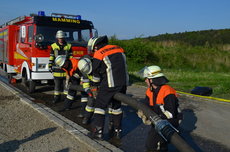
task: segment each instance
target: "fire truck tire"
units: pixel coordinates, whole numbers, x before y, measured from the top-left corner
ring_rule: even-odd
[[[23,77],[22,78],[22,82],[21,80],[22,86],[23,84],[26,88],[28,85],[27,76]]]
[[[36,82],[31,80],[28,80],[27,75],[24,75],[22,78],[22,83],[27,89],[28,93],[32,93],[35,92]]]
[[[34,93],[35,92],[36,82],[31,80],[30,82],[29,80],[28,89],[29,94],[30,93]]]
[[[8,83],[11,83],[12,77],[13,79],[12,74],[9,74],[7,75],[8,79]]]

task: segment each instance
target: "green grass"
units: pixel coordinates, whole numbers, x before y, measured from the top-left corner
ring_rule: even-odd
[[[196,72],[189,70],[190,71],[183,70],[177,69],[179,70],[171,69],[163,69],[163,71],[166,77],[170,80],[169,84],[177,90],[180,91],[190,93],[193,88],[197,86],[207,87],[211,87],[213,90],[213,94],[210,96],[214,97],[226,99],[230,99],[230,83],[229,79],[230,77],[230,73],[224,73],[217,72],[219,73],[209,72]],[[140,78],[134,74],[130,74],[130,79],[131,83],[137,84],[140,85],[145,85],[144,80]]]
[[[138,71],[145,66],[154,65],[158,65],[163,69],[165,74],[169,79],[172,86],[179,91],[190,93],[192,89],[198,86],[206,87],[210,87],[214,90],[212,96],[215,97],[227,99],[230,99],[230,71],[229,73],[230,65],[230,51],[227,51],[216,46],[211,47],[207,46],[195,46],[187,45],[183,43],[176,41],[162,41],[156,42],[143,39],[137,38],[130,40],[118,40],[115,38],[113,38],[109,41],[113,44],[121,46],[125,51],[127,58],[128,68],[131,75],[130,76],[131,83],[134,83],[144,85],[143,80],[134,75],[134,71]]]

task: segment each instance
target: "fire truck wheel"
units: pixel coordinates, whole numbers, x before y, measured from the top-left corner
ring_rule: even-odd
[[[26,77],[22,77],[22,82],[21,80],[22,84],[22,86],[23,84],[26,88],[28,85],[27,77],[25,76]]]
[[[12,74],[8,74],[7,78],[8,76],[8,83],[11,83],[12,78]]]
[[[29,81],[28,88],[28,92],[31,93],[35,92],[36,82],[34,81]]]
[[[28,93],[32,93],[35,92],[36,82],[31,80],[28,80],[27,76],[26,74],[23,78],[22,76],[22,83],[27,89]]]

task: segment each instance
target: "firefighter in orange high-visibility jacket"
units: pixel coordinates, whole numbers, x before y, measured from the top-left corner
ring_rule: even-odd
[[[180,117],[178,100],[176,92],[171,86],[167,85],[168,81],[168,80],[164,75],[161,70],[162,69],[158,66],[154,65],[152,66],[144,67],[140,72],[141,76],[145,78],[145,81],[148,87],[146,92],[146,96],[145,103],[149,105],[155,113],[159,115],[162,119],[166,119],[169,122],[176,128],[178,127]],[[168,150],[167,146],[167,142],[158,134],[153,125],[152,126],[147,136],[146,147],[147,151],[156,152],[165,152]],[[144,124],[149,125],[151,124],[150,119],[149,121],[143,113],[144,112],[139,110],[138,115],[142,120]]]
[[[71,44],[67,43],[65,40],[65,34],[62,30],[58,30],[56,34],[57,42],[53,43],[51,46],[50,56],[49,63],[49,68],[50,72],[52,72],[54,79],[54,85],[55,83],[54,90],[54,98],[53,103],[59,102],[61,99],[61,94],[62,94],[64,90],[65,95],[67,93],[65,87],[66,72],[62,69],[60,67],[56,66],[54,62],[56,58],[56,57],[60,55],[65,56],[66,59],[69,59],[73,57],[71,46]]]
[[[84,124],[88,124],[89,123],[92,116],[94,110],[93,103],[94,99],[93,94],[91,91],[90,84],[89,76],[87,74],[90,74],[92,70],[92,66],[88,67],[86,64],[90,63],[91,66],[90,56],[83,56],[80,60],[73,58],[67,60],[61,56],[59,56],[55,59],[55,63],[65,71],[70,78],[70,84],[66,98],[64,104],[64,108],[61,109],[60,112],[67,110],[70,110],[75,99],[77,92],[76,90],[72,89],[73,88],[72,86],[80,85],[80,83],[82,84],[84,91],[81,91],[81,110],[79,114],[78,113],[78,117],[83,117],[82,123]],[[82,74],[85,73],[87,73],[86,74]]]
[[[121,137],[122,125],[121,127],[122,115],[123,115],[121,107],[121,102],[114,100],[113,97],[116,93],[120,92],[125,94],[126,92],[128,81],[128,75],[127,70],[126,57],[122,48],[118,46],[114,45],[108,45],[108,40],[107,36],[103,36],[95,38],[91,38],[88,43],[88,50],[94,52],[92,65],[93,85],[98,85],[99,87],[98,93],[96,97],[94,113],[93,118],[91,125],[92,129],[90,135],[92,138],[103,139],[103,131],[105,119],[105,114],[108,107],[109,119],[109,130],[111,137],[119,138]]]

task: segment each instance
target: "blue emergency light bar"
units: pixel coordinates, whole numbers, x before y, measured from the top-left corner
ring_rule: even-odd
[[[81,20],[81,16],[79,15],[77,15],[76,18],[76,20]]]
[[[45,12],[43,11],[38,11],[38,16],[45,16]]]

